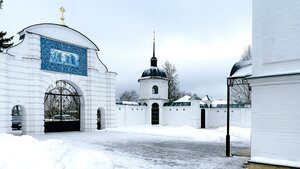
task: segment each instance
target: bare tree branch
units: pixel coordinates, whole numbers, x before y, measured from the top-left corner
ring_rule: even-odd
[[[3,0],[0,0],[0,9],[2,9],[3,4]]]
[[[133,90],[129,91],[127,91],[123,92],[120,96],[120,101],[133,101],[137,102],[138,100],[138,96],[137,91]]]
[[[240,84],[238,85],[234,85],[231,89],[231,100],[239,104],[251,104],[251,94],[249,89],[249,85],[247,84],[243,84],[243,80],[241,79],[235,79],[235,84]],[[252,60],[252,56],[251,47],[249,44],[245,49],[241,56],[240,61],[243,61]]]
[[[166,61],[162,66],[163,68],[166,73],[168,81],[168,97],[170,101],[173,101],[178,99],[179,87],[178,88],[179,84],[177,71],[175,65],[173,65],[168,61]]]

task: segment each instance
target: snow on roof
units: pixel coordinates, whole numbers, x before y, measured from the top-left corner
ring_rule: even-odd
[[[207,95],[201,98],[202,101],[210,101],[212,99],[208,97],[210,96]]]
[[[230,75],[230,77],[243,77],[250,76],[252,73],[252,64],[251,60],[247,61],[242,61],[235,63],[231,70]]]
[[[245,67],[244,67],[237,70],[231,77],[246,77],[251,75],[252,73],[252,66],[250,65]]]
[[[198,94],[193,94],[189,100],[200,100],[202,99],[198,96],[196,95]]]
[[[190,100],[188,100],[192,97],[188,95],[186,95],[181,98],[175,101],[176,102],[190,102]]]
[[[258,75],[252,76],[249,78],[256,78],[265,77],[280,76],[292,75],[296,75],[300,74],[300,69],[294,69],[296,70],[282,71],[275,71],[275,70],[271,73],[262,73]]]
[[[121,102],[117,102],[123,105],[139,105],[139,103],[138,102],[128,101],[119,101]]]
[[[204,104],[202,105],[208,104],[200,100],[200,104]]]
[[[93,49],[99,51],[99,49],[90,39],[80,32],[65,25],[56,24],[52,23],[40,23],[42,24],[37,24],[29,26],[25,28],[21,31],[19,33],[20,37],[25,34],[28,33],[38,34],[39,35],[59,40],[77,45],[91,49]]]
[[[212,103],[213,105],[222,104],[227,104],[227,100],[220,99],[218,100],[213,100]]]

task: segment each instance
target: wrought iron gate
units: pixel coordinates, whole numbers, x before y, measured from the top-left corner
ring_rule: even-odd
[[[101,130],[101,112],[100,107],[97,111],[97,130]]]
[[[50,132],[71,131],[80,131],[80,97],[74,87],[68,83],[64,81],[57,81],[54,85],[50,86],[45,94],[44,102],[44,106],[45,132]]]
[[[201,128],[205,128],[205,109],[201,109]]]
[[[152,106],[152,110],[151,108],[152,113],[152,117],[151,115],[152,118],[151,121],[152,125],[160,124],[159,123],[159,105],[157,103],[153,103]]]

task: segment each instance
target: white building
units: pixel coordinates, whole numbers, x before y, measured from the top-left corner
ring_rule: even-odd
[[[142,74],[141,78],[137,81],[140,83],[139,98],[140,102],[144,105],[148,105],[148,111],[146,119],[146,124],[162,124],[164,120],[163,112],[161,111],[164,103],[169,101],[168,100],[168,81],[165,71],[157,67],[157,59],[155,56],[155,39],[153,42],[153,56],[150,61],[151,62],[150,67],[150,68],[145,70]]]
[[[121,105],[115,103],[115,81],[116,73],[108,71],[107,67],[100,61],[97,53],[99,49],[91,40],[79,32],[65,25],[51,24],[36,24],[28,27],[19,32],[20,38],[20,43],[10,48],[4,53],[0,53],[0,93],[0,132],[11,132],[15,129],[22,129],[23,134],[34,134],[59,131],[92,131],[96,129],[120,126],[153,124],[181,126],[186,125],[197,128],[218,127],[226,125],[226,110],[222,108],[211,109],[202,106],[206,104],[196,96],[179,100],[172,105],[164,105],[168,100],[168,82],[165,71],[157,67],[157,59],[155,55],[155,41],[153,45],[153,55],[150,67],[144,71],[138,81],[140,85],[140,93],[139,100],[141,105],[131,102]],[[248,127],[249,110],[236,109],[230,113],[237,118],[232,118],[233,124]]]
[[[144,71],[138,81],[140,84],[139,97],[140,105],[127,102],[121,102],[116,105],[116,126],[145,125],[145,124],[149,125],[165,125],[180,126],[185,125],[200,128],[220,127],[226,125],[226,118],[227,112],[225,103],[221,101],[212,101],[207,98],[203,101],[195,95],[191,96],[186,96],[168,105],[168,81],[165,71],[157,67],[157,59],[155,56],[155,40],[153,43],[153,56],[150,61],[150,68]],[[240,108],[235,108],[231,110],[231,124],[235,126],[250,127],[251,117],[250,109]],[[212,102],[214,106],[211,106]],[[212,107],[214,108],[207,108]]]
[[[19,32],[20,38],[20,43],[8,49],[6,53],[0,53],[0,77],[1,81],[0,88],[0,132],[12,132],[12,125],[21,125],[23,133],[29,134],[33,134],[56,131],[91,131],[97,129],[97,109],[100,116],[101,114],[102,127],[114,127],[115,121],[115,116],[114,112],[115,104],[115,79],[116,73],[108,71],[107,67],[99,60],[97,52],[99,51],[98,47],[89,39],[81,33],[65,25],[51,24],[44,23],[30,26]],[[20,123],[14,124],[16,116],[21,114]]]
[[[249,80],[252,87],[252,131],[250,168],[275,168],[279,166],[283,168],[300,167],[300,121],[299,114],[300,92],[300,22],[300,4],[299,0],[253,0],[253,64],[252,76]]]

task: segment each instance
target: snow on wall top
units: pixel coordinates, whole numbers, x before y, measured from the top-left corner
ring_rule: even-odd
[[[214,100],[212,101],[212,105],[215,106],[219,104],[225,104],[223,105],[227,104],[227,100],[224,100],[220,99],[218,100]]]
[[[190,102],[190,100],[188,100],[192,97],[188,95],[183,96],[182,98],[180,98],[174,102]]]
[[[36,34],[55,39],[74,44],[80,46],[99,51],[99,48],[87,37],[78,31],[67,26],[51,23],[41,23],[43,24],[38,24],[29,26],[25,28],[21,31],[19,33],[20,37],[27,33],[32,33]]]

